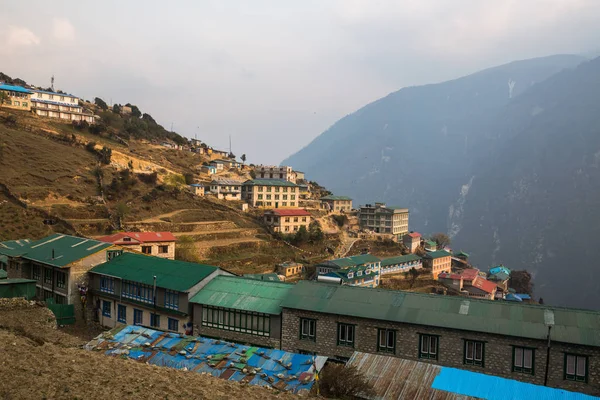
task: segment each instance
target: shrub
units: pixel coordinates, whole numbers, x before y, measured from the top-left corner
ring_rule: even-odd
[[[375,393],[372,385],[366,379],[355,367],[347,367],[342,364],[336,364],[330,363],[321,371],[320,390],[322,395],[329,398],[344,399],[351,399],[359,397],[364,398],[373,397]]]
[[[16,127],[17,123],[17,118],[13,115],[8,115],[3,118],[3,120],[4,124],[10,127]]]
[[[144,183],[153,185],[157,184],[158,176],[157,172],[153,172],[151,173],[141,173],[136,175],[139,180]]]
[[[107,110],[108,108],[108,106],[106,102],[100,98],[96,97],[94,100],[94,103],[103,110]]]

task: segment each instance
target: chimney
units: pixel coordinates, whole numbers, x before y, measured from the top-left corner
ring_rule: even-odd
[[[55,256],[55,252],[53,248],[52,251],[52,255],[51,259],[54,260]]]

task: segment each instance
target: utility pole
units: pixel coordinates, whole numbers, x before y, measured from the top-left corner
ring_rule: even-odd
[[[54,79],[55,81],[54,75],[52,75],[51,80],[51,91],[54,92]]]
[[[155,274],[153,277],[153,297],[154,315],[154,319],[153,317],[154,322],[153,326],[154,328],[157,324],[156,305],[156,282],[157,278]]]

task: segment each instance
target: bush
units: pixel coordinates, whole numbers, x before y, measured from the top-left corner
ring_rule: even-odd
[[[103,123],[99,123],[89,126],[89,132],[96,135],[99,135],[107,130],[107,126]]]
[[[98,152],[98,156],[101,163],[106,165],[110,164],[112,155],[112,150],[105,146]]]
[[[89,152],[96,154],[96,148],[95,150],[96,142],[91,141],[86,144],[85,149]]]
[[[94,103],[103,110],[107,110],[108,108],[108,106],[106,102],[100,98],[96,97],[94,100]]]
[[[90,125],[89,124],[87,121],[73,121],[72,124],[74,128],[75,129],[79,131],[84,131],[88,130]]]
[[[10,127],[16,127],[17,123],[17,118],[13,115],[8,115],[3,118],[3,120],[4,124]]]
[[[185,182],[188,186],[189,185],[194,183],[194,174],[192,173],[185,173],[184,176]]]
[[[320,391],[322,395],[329,398],[344,399],[352,399],[357,397],[366,398],[373,397],[375,394],[373,387],[360,372],[359,373],[356,367],[347,367],[342,364],[336,364],[330,363],[325,366],[320,375],[321,379],[319,383]]]
[[[345,215],[333,215],[332,217],[338,226],[338,227],[342,228],[347,222],[348,224],[348,217]]]
[[[141,173],[136,175],[139,180],[144,183],[153,185],[157,184],[158,176],[157,172],[153,172],[151,173]]]

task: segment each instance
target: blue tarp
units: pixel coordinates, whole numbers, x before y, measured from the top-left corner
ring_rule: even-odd
[[[511,400],[515,399],[542,400],[590,400],[599,398],[580,393],[531,384],[489,375],[452,368],[444,367],[440,367],[441,371],[435,378],[431,387],[436,389],[478,398],[490,400]]]
[[[320,370],[327,359],[327,357],[296,354],[280,350],[248,346],[208,338],[187,336],[175,333],[158,331],[138,326],[130,326],[114,330],[99,336],[85,347],[89,350],[104,350],[107,355],[124,356],[154,365],[203,373],[230,380],[241,381],[254,385],[271,386],[280,390],[297,393],[310,390],[314,382],[314,369]]]

